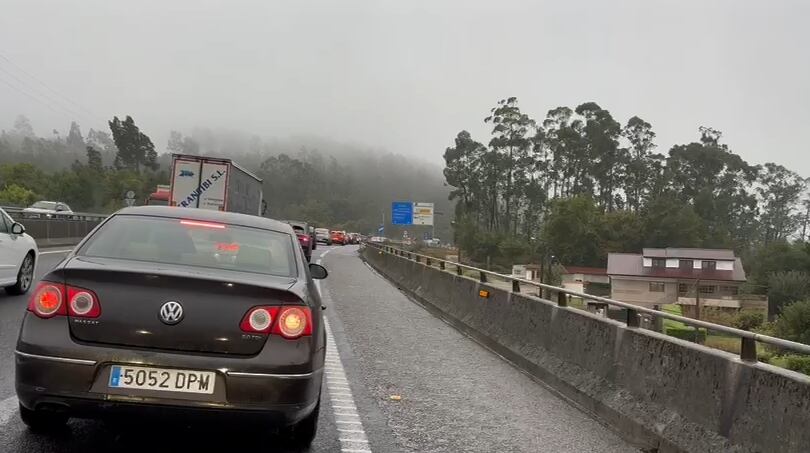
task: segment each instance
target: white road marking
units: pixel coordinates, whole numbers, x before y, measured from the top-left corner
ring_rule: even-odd
[[[18,408],[18,400],[16,396],[12,396],[0,402],[0,426],[4,426],[9,422],[16,412]]]
[[[71,252],[74,249],[69,249],[67,250],[54,250],[42,251],[37,254],[41,255],[58,254],[63,254]]]
[[[326,384],[330,398],[336,424],[345,425],[352,425],[354,429],[347,430],[338,428],[338,431],[357,434],[359,439],[339,438],[342,453],[372,453],[367,444],[366,436],[358,410],[352,396],[346,375],[328,320],[324,317],[324,325],[327,337],[326,371],[325,369]],[[321,264],[323,259],[332,249],[329,249],[322,253],[320,257],[316,260],[316,264]],[[320,281],[316,279],[315,283],[318,291],[322,294]],[[349,448],[357,445],[359,443],[366,447],[361,449],[355,448]],[[357,418],[348,420],[342,419],[346,417]]]

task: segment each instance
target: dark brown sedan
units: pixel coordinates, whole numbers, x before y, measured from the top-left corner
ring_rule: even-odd
[[[316,433],[325,350],[325,338],[320,297],[312,279],[327,277],[323,266],[307,264],[292,228],[287,224],[259,217],[195,209],[160,207],[127,208],[111,216],[40,282],[33,294],[24,318],[16,350],[16,386],[22,420],[32,428],[45,429],[64,424],[69,417],[100,417],[107,414],[166,415],[180,417],[225,415],[229,420],[239,417],[274,425],[297,444],[308,445]]]

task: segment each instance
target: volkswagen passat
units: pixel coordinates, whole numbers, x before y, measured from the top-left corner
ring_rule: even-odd
[[[320,298],[312,278],[326,278],[326,269],[316,264],[307,264],[290,225],[260,217],[196,209],[160,207],[127,208],[111,216],[78,245],[74,252],[44,277],[33,292],[23,323],[16,348],[16,386],[22,420],[33,429],[48,429],[64,424],[69,417],[97,418],[106,414],[167,415],[183,420],[190,416],[239,418],[275,425],[296,444],[308,445],[316,433],[325,349]]]

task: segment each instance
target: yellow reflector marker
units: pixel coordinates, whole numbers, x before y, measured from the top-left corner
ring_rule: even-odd
[[[489,292],[488,290],[479,290],[479,296],[482,298],[488,298],[490,293]]]

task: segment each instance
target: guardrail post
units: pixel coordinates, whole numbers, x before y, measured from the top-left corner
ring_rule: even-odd
[[[568,305],[568,301],[567,296],[566,294],[562,292],[558,292],[557,295],[557,300],[558,306],[563,307],[567,307]]]
[[[420,261],[420,257],[419,255],[415,255],[415,260],[418,264]]]
[[[456,273],[458,276],[462,276],[463,275],[463,271],[462,267],[460,267],[457,263],[456,266]]]
[[[627,327],[639,327],[640,323],[639,314],[636,310],[632,309],[626,309],[626,323]]]
[[[487,280],[486,273],[482,271],[479,271],[479,278],[480,282],[486,282]]]
[[[758,361],[757,354],[756,341],[752,338],[741,337],[741,349],[740,356],[743,361],[754,362]]]
[[[426,258],[426,265],[431,267],[432,263],[430,258]]]
[[[519,293],[520,291],[520,282],[516,280],[512,280],[512,291],[515,292]]]
[[[446,268],[445,262],[444,261],[440,261],[439,263],[439,267],[441,270],[445,270]]]

